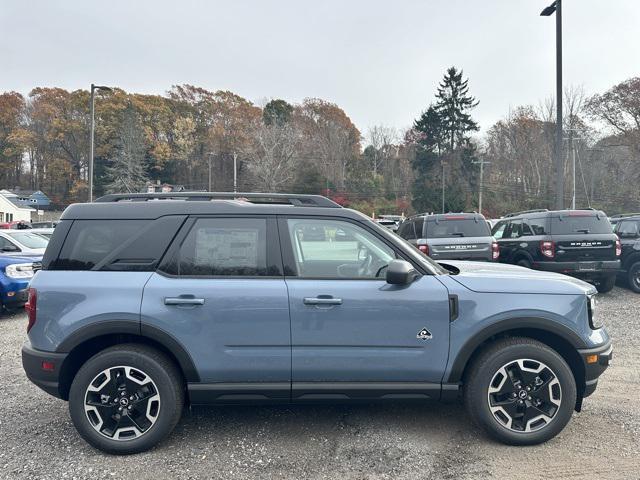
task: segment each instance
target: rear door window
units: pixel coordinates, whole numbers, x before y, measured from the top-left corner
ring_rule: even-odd
[[[491,235],[486,221],[479,219],[477,221],[474,219],[462,218],[464,219],[444,219],[437,222],[433,221],[427,222],[427,238],[440,238],[463,237],[487,237]]]
[[[558,217],[552,217],[551,222],[551,235],[558,235],[596,234],[608,234],[612,233],[612,228],[607,218],[603,216],[587,215],[567,215]]]
[[[281,259],[275,257],[279,247],[275,233],[275,223],[271,228],[266,218],[197,218],[173,259],[163,271],[181,276],[198,277],[256,277],[281,275]],[[272,241],[267,240],[268,235]]]

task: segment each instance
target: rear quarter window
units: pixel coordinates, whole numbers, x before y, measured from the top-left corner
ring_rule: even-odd
[[[58,256],[46,267],[50,270],[92,270],[115,271],[153,271],[185,218],[184,216],[169,216],[153,220],[75,220],[71,226]]]

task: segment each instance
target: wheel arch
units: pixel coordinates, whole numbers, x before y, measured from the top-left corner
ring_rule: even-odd
[[[109,347],[125,343],[135,343],[149,346],[163,353],[177,365],[185,382],[199,382],[200,378],[190,355],[177,339],[160,329],[144,325],[144,331],[140,332],[139,325],[131,322],[116,322],[103,324],[92,332],[82,330],[73,335],[59,346],[58,351],[69,352],[60,369],[58,390],[61,398],[67,401],[72,381],[78,371],[87,360],[97,353]]]
[[[548,346],[562,356],[569,366],[575,379],[579,399],[581,399],[585,388],[585,367],[577,349],[587,347],[577,335],[566,328],[553,324],[549,320],[528,318],[511,320],[508,325],[500,325],[482,332],[464,345],[456,356],[446,383],[463,383],[466,374],[474,361],[487,346],[500,339],[510,337],[525,337],[535,339]]]
[[[528,252],[524,250],[519,250],[515,252],[513,256],[513,260],[512,260],[515,265],[518,261],[522,260],[526,260],[531,264],[535,263],[534,262],[533,256]]]
[[[636,263],[640,262],[640,251],[630,254],[624,261],[624,265],[621,267],[628,272],[631,267]]]

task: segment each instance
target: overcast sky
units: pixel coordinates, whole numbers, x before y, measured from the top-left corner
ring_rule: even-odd
[[[383,124],[402,128],[410,125],[431,100],[437,84],[447,67],[454,65],[465,70],[472,94],[481,102],[473,114],[485,129],[516,105],[535,104],[555,93],[555,20],[538,15],[551,0],[365,0],[359,1],[341,0],[251,0],[202,1],[130,0],[0,0],[0,91],[16,90],[25,94],[34,86],[57,86],[69,89],[87,88],[91,82],[118,86],[128,91],[163,94],[174,84],[188,83],[214,90],[227,89],[260,104],[265,98],[282,98],[295,103],[306,97],[319,97],[339,104],[364,134],[370,125]],[[564,25],[565,85],[582,85],[588,93],[599,92],[640,73],[640,0],[563,0]]]

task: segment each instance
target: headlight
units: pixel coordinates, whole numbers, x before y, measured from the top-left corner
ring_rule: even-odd
[[[9,278],[20,279],[32,278],[34,274],[33,264],[16,264],[8,265],[5,269],[5,273]]]
[[[597,305],[596,294],[588,295],[588,306],[587,304],[588,309],[589,323],[591,329],[595,330],[599,329],[603,327],[602,323],[599,320],[599,316],[597,316]]]

